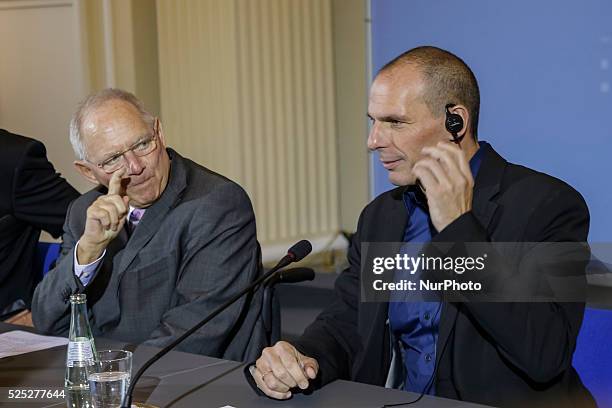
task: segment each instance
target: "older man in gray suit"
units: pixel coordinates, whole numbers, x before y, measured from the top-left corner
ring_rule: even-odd
[[[66,300],[70,293],[81,291],[87,294],[94,335],[161,347],[168,344],[260,275],[260,252],[256,237],[255,218],[249,198],[240,186],[167,148],[160,122],[146,111],[136,97],[126,91],[107,89],[89,97],[80,105],[71,122],[71,141],[78,159],[74,165],[85,178],[98,186],[76,200],[69,209],[65,223],[61,256],[56,268],[48,273],[35,291],[32,308],[35,327],[46,333],[67,334],[69,328],[70,308]],[[261,303],[259,296],[255,294],[242,299],[182,343],[181,350],[234,360],[254,358],[263,347],[265,336],[260,319]]]

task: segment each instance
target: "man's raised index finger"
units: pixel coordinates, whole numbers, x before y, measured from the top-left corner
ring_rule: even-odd
[[[126,171],[124,170],[126,169],[122,168],[117,171],[113,173],[111,178],[109,182],[108,193],[108,195],[124,195],[126,194],[122,194],[122,184],[121,186],[122,177]]]

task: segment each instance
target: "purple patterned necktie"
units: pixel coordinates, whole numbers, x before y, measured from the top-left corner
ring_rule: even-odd
[[[128,229],[130,233],[132,233],[140,221],[146,210],[142,209],[134,208],[130,214],[128,221]]]

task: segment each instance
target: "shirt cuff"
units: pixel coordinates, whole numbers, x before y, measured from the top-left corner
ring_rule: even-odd
[[[73,258],[74,258],[74,272],[84,286],[88,285],[95,275],[96,270],[99,264],[105,255],[106,251],[105,249],[102,254],[99,258],[92,262],[88,264],[84,265],[79,264],[77,258],[77,253],[79,242],[75,246]]]

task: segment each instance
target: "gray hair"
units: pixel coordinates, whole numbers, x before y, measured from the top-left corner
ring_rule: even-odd
[[[145,110],[143,104],[136,96],[129,92],[120,89],[112,88],[107,88],[92,94],[79,103],[76,111],[72,116],[69,127],[70,141],[76,157],[80,160],[86,160],[87,156],[81,133],[81,128],[86,116],[97,108],[112,100],[119,100],[130,104],[137,110],[142,120],[150,129],[154,129],[155,117]]]

